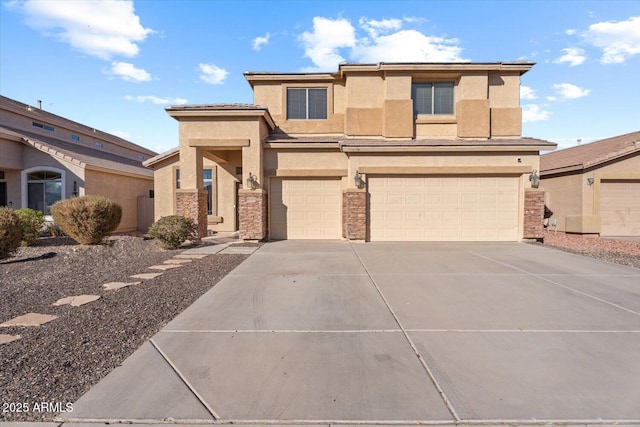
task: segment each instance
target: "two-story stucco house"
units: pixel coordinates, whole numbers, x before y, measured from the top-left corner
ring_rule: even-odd
[[[29,208],[42,211],[48,217],[52,205],[59,200],[81,195],[102,195],[120,204],[123,209],[123,215],[117,231],[146,230],[153,220],[153,204],[150,193],[153,189],[153,173],[142,165],[142,161],[154,157],[157,153],[115,136],[26,104],[0,96],[0,205],[15,208]]]
[[[541,237],[543,198],[541,190],[531,189],[530,176],[539,169],[539,151],[553,149],[555,144],[545,141],[521,137],[520,77],[535,65],[529,62],[500,62],[496,63],[407,63],[341,64],[336,73],[286,73],[248,72],[244,75],[254,91],[254,104],[194,105],[167,107],[168,114],[179,122],[180,146],[144,162],[155,171],[155,217],[177,214],[195,218],[201,232],[238,230],[243,239],[351,239],[366,240],[515,241],[530,237]]]

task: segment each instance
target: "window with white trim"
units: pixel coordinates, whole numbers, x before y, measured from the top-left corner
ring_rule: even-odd
[[[27,200],[28,208],[41,211],[46,215],[50,215],[51,206],[56,202],[62,199],[62,178],[61,173],[53,171],[41,170],[43,171],[34,171],[27,174]]]
[[[413,102],[414,116],[423,115],[450,115],[454,114],[454,82],[433,82],[431,83],[412,83],[412,98]]]
[[[287,120],[326,120],[328,115],[327,88],[287,88]]]

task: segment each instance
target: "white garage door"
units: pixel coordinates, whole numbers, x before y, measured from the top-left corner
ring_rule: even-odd
[[[601,236],[640,236],[640,181],[602,181],[600,189]]]
[[[275,239],[341,239],[341,179],[295,179],[272,179],[271,183],[270,238]]]
[[[515,177],[369,177],[370,206],[370,241],[513,241],[518,239],[518,206],[519,180]]]

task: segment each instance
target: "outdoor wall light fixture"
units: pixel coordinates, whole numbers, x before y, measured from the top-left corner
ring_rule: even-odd
[[[587,177],[587,183],[589,186],[593,185],[594,181],[594,177]]]
[[[364,186],[364,181],[361,174],[360,175],[359,171],[356,171],[354,178],[355,186],[359,189],[363,188]]]
[[[255,175],[252,175],[250,171],[248,178],[247,179],[247,188],[250,189],[254,190],[258,188],[258,183]]]
[[[529,180],[531,183],[532,188],[539,188],[539,185],[540,179],[537,173],[537,170],[533,170],[530,175],[529,178]]]
[[[73,185],[72,194],[73,197],[77,197],[79,193],[78,194],[78,189],[77,182],[75,181],[73,181]]]

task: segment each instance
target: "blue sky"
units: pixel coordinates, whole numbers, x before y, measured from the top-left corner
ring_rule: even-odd
[[[418,61],[432,62],[455,61],[485,62],[527,60],[538,64],[522,78],[523,135],[556,141],[562,148],[640,129],[640,1],[347,1],[290,0],[286,1],[142,0],[134,1],[0,0],[0,94],[34,106],[40,99],[45,110],[122,137],[159,152],[178,145],[178,124],[163,111],[167,105],[232,102],[251,103],[253,95],[242,73],[246,71],[335,71],[339,62]]]

